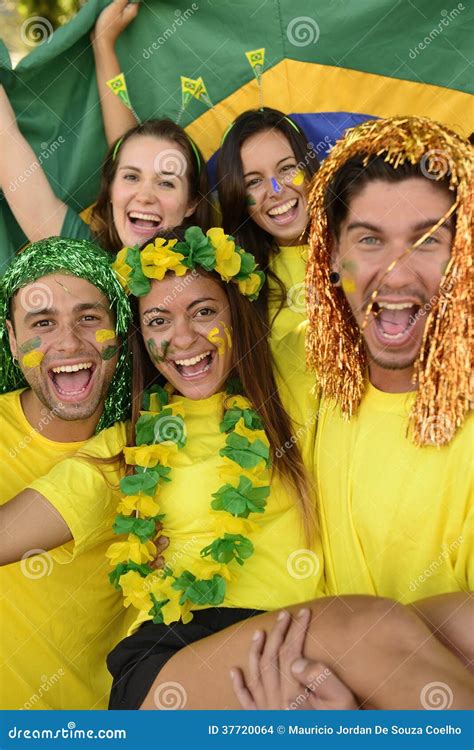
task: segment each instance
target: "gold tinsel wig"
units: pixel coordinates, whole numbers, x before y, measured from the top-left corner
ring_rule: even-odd
[[[473,149],[468,142],[446,127],[427,118],[398,117],[370,121],[347,131],[345,137],[336,143],[311,183],[309,205],[311,219],[310,248],[306,279],[309,321],[306,345],[308,366],[315,370],[324,396],[337,401],[344,416],[350,419],[357,409],[366,388],[368,363],[361,331],[355,320],[341,288],[330,283],[331,264],[330,251],[332,241],[325,207],[328,191],[338,170],[352,157],[363,156],[365,166],[371,157],[380,156],[395,168],[404,163],[420,164],[420,178],[423,174],[430,179],[445,179],[453,193],[453,204],[445,216],[397,260],[404,257],[436,230],[448,216],[456,212],[456,225],[450,260],[440,284],[439,292],[427,318],[420,352],[414,368],[414,382],[417,386],[417,394],[410,417],[414,443],[421,445],[441,445],[449,442],[467,414],[472,398],[469,381],[471,372],[472,332],[470,285],[472,278],[472,252]],[[366,320],[377,294],[375,290],[366,315]],[[394,267],[392,262],[385,275]]]

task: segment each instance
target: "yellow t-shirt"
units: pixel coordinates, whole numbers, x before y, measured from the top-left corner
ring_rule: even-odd
[[[218,429],[224,413],[224,394],[220,393],[204,400],[196,401],[180,397],[171,397],[183,404],[187,439],[184,447],[170,458],[171,482],[161,484],[159,490],[160,510],[165,516],[163,533],[171,540],[164,557],[177,574],[185,568],[193,569],[194,562],[200,559],[200,550],[217,538],[214,521],[217,514],[211,511],[211,497],[224,483],[217,470],[223,463],[218,451],[225,445],[225,437]],[[319,537],[309,550],[295,497],[274,474],[265,514],[250,517],[261,529],[252,536],[255,552],[242,567],[235,566],[235,580],[228,582],[224,606],[271,610],[311,599],[321,594],[323,583],[323,563]],[[99,498],[102,505],[109,505],[113,496],[104,479],[94,466],[74,456],[57,465],[47,478],[36,481],[32,485],[51,501],[68,523],[75,539],[73,554],[87,548],[89,535],[98,536],[94,524],[103,526],[107,513],[99,509],[93,498]],[[290,410],[295,421],[295,437],[310,456],[313,451],[315,417],[308,419],[308,413],[295,402]],[[136,612],[131,618],[135,629],[142,620]],[[73,504],[64,501],[63,497],[76,499]],[[118,475],[109,477],[109,483],[119,479]],[[300,423],[299,419],[303,413],[307,423]],[[280,447],[282,451],[291,449],[289,445]],[[110,530],[113,519],[113,512],[108,524]],[[75,508],[81,508],[81,514],[76,513]],[[88,452],[93,441],[87,443]]]
[[[272,278],[268,277],[269,292],[268,297],[268,315],[271,326],[271,336],[276,340],[280,339],[297,326],[305,319],[305,279],[308,244],[298,246],[280,247],[279,252],[270,259],[269,267],[283,283],[287,293],[282,309],[278,312],[282,295],[279,287]]]
[[[255,551],[242,567],[234,566],[235,579],[227,583],[225,600],[222,606],[272,610],[311,599],[321,594],[323,582],[323,567],[319,539],[309,549],[304,537],[300,515],[293,493],[287,491],[277,476],[273,475],[270,494],[264,514],[251,514],[250,519],[259,526],[259,531],[250,536]],[[223,463],[218,451],[225,445],[225,437],[218,429],[223,417],[223,394],[219,393],[207,399],[196,401],[175,397],[171,398],[184,404],[187,443],[171,459],[171,482],[162,485],[159,491],[160,509],[165,515],[163,532],[171,541],[164,555],[176,574],[187,568],[192,571],[201,549],[217,538],[210,506],[212,496],[224,483],[217,469]],[[296,436],[310,447],[312,438],[311,425]],[[139,614],[129,632],[133,632],[148,616]]]
[[[0,396],[0,418],[3,439],[0,450],[0,504],[5,502],[30,485],[47,496],[76,531],[83,553],[71,564],[64,564],[71,556],[61,549],[27,558],[23,561],[0,568],[0,709],[106,709],[111,682],[105,663],[106,655],[124,635],[124,615],[121,595],[110,586],[107,578],[108,566],[104,556],[112,537],[110,530],[112,514],[101,524],[96,520],[88,533],[81,533],[79,526],[83,508],[79,494],[67,486],[67,462],[73,461],[76,473],[79,462],[65,457],[74,454],[84,443],[62,443],[49,440],[28,423],[22,410],[19,391]],[[94,484],[89,465],[78,476],[81,492],[87,488],[88,500],[98,505],[96,517],[102,517],[107,506],[115,509],[118,495],[106,497],[103,478],[96,479],[95,486],[101,488],[102,494],[94,494]],[[123,440],[123,427],[113,427],[98,436],[94,441],[105,442],[104,451],[111,455]],[[65,482],[55,486],[55,493],[48,494],[59,461]],[[51,470],[50,479],[34,480]]]
[[[448,445],[441,447],[429,446],[417,447],[407,435],[408,417],[416,393],[393,394],[381,392],[369,384],[357,413],[349,422],[343,419],[334,403],[323,400],[321,404],[314,469],[319,491],[327,584],[329,594],[371,594],[394,598],[404,603],[428,596],[474,588],[474,518],[472,488],[472,457],[474,420],[472,414]]]

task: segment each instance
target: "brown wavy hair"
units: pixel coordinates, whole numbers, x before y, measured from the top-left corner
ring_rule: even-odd
[[[309,143],[303,131],[282,112],[271,108],[264,108],[246,111],[237,118],[225,136],[218,155],[217,168],[219,202],[222,214],[222,225],[225,232],[234,236],[239,245],[254,255],[261,268],[280,288],[282,305],[286,299],[287,291],[280,280],[268,267],[271,258],[280,251],[274,237],[258,226],[249,216],[246,200],[247,194],[241,156],[241,148],[246,140],[260,132],[278,130],[288,141],[293,151],[298,165],[305,173],[308,183],[320,167],[313,144]],[[259,307],[268,307],[267,287],[263,288],[259,300]]]
[[[216,274],[199,269],[199,273],[212,279],[221,285],[229,301],[233,331],[234,366],[230,377],[238,378],[242,386],[242,392],[250,401],[261,417],[270,445],[274,469],[291,495],[295,497],[300,509],[304,532],[309,544],[314,538],[317,525],[314,499],[310,487],[310,481],[299,449],[294,439],[295,429],[282,403],[273,373],[273,362],[264,321],[254,308],[254,304],[240,293],[236,284],[223,282]],[[165,384],[165,380],[152,364],[141,334],[137,298],[131,298],[133,317],[128,339],[132,360],[132,413],[129,438],[129,445],[135,445],[135,427],[140,411],[143,391],[155,383]],[[155,236],[182,240],[185,230],[180,228],[171,232],[160,232]]]
[[[205,231],[215,224],[205,161],[196,144],[194,149],[190,139],[184,129],[168,118],[147,120],[130,129],[109,148],[103,164],[99,196],[91,214],[91,226],[96,242],[112,253],[118,252],[123,246],[115,227],[110,199],[111,187],[117,171],[119,159],[114,157],[118,144],[118,155],[126,141],[139,136],[150,136],[174,142],[186,159],[187,165],[186,174],[190,201],[198,201],[195,211],[187,221],[191,225],[198,225]]]

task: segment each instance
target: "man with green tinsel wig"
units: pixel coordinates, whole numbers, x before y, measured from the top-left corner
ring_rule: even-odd
[[[35,482],[44,481],[55,464],[77,452],[96,433],[87,452],[98,458],[116,455],[123,444],[129,396],[128,365],[124,342],[130,320],[129,301],[111,270],[109,256],[90,242],[51,237],[31,245],[13,260],[0,285],[0,413],[2,426],[0,508],[23,489],[35,493]],[[100,520],[95,529],[81,529],[81,508],[75,506],[74,497],[62,497],[59,504],[33,502],[17,509],[29,530],[30,550],[19,563],[8,564],[0,570],[0,708],[5,709],[100,709],[106,706],[110,685],[104,657],[124,633],[123,608],[120,595],[108,584],[105,554],[117,498],[111,488],[110,497],[97,496],[91,481],[89,497],[101,507]],[[74,530],[75,549],[72,555],[72,543],[45,553],[36,535],[57,529],[58,524]],[[2,547],[15,546],[15,537],[8,534],[8,521],[2,524]],[[110,505],[110,515],[102,511]]]

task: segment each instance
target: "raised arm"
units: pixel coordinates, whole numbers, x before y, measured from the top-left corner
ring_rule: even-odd
[[[56,196],[35,153],[18,128],[15,115],[3,86],[0,85],[0,186],[11,209],[18,223],[30,241],[36,241],[45,237],[60,234],[67,208],[66,204]]]
[[[135,117],[121,100],[107,85],[107,81],[117,76],[121,71],[115,48],[116,41],[122,32],[136,16],[140,5],[136,3],[129,4],[127,0],[113,0],[102,12],[99,16],[91,36],[96,68],[96,75],[106,138],[109,145],[113,143],[130,128],[137,124]]]
[[[71,531],[63,518],[49,501],[34,489],[26,489],[0,508],[0,566],[20,561],[24,555],[33,550],[46,551],[61,546],[72,539]]]

